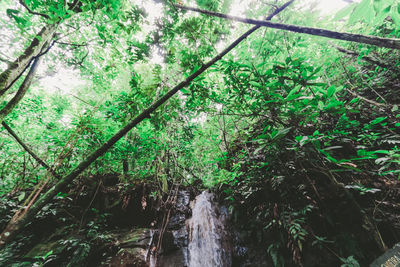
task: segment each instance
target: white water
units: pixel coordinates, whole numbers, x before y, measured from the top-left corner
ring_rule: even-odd
[[[231,255],[228,244],[224,227],[224,216],[220,216],[216,206],[214,206],[212,201],[213,195],[206,191],[205,191],[194,199],[192,210],[192,218],[188,221],[189,235],[189,243],[188,247],[189,261],[188,267],[227,267],[231,266]]]
[[[157,258],[152,251],[154,239],[154,230],[150,230],[150,235],[151,237],[149,243],[149,248],[147,252],[145,258],[147,262],[148,260],[149,267],[156,267],[157,262]]]

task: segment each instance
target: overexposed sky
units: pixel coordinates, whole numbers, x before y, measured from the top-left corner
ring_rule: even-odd
[[[331,15],[348,5],[348,3],[342,0],[296,0],[293,4],[293,5],[302,6],[308,6],[315,5],[316,9],[322,14],[320,15]],[[248,5],[249,1],[237,0],[233,2],[231,11],[230,12],[231,15],[242,16],[247,8],[248,8]],[[359,0],[354,1],[359,3]]]
[[[309,4],[316,3],[316,9],[320,11],[322,15],[331,15],[348,5],[349,3],[342,0],[303,0],[300,2],[303,2]],[[357,2],[359,1],[354,1]]]

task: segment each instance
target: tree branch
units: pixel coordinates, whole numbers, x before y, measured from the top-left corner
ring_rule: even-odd
[[[400,49],[400,39],[390,38],[384,38],[373,36],[340,32],[332,31],[318,28],[306,27],[294,25],[264,21],[251,19],[228,15],[216,12],[204,10],[196,8],[179,5],[175,5],[175,7],[182,9],[196,12],[208,15],[227,19],[255,25],[294,32],[307,34],[309,35],[326,37],[328,38],[354,42],[367,44],[387,48]]]
[[[36,73],[40,58],[35,58],[31,67],[28,73],[20,87],[15,95],[0,111],[0,122],[3,122],[4,118],[11,112],[23,97],[29,88],[31,84],[35,74]]]
[[[191,83],[194,79],[200,75],[234,48],[259,26],[255,26],[240,37],[207,63],[201,67],[155,102],[132,120],[130,122],[84,160],[67,175],[60,180],[43,195],[27,210],[25,210],[24,215],[17,221],[10,221],[0,236],[0,248],[15,237],[15,236],[26,224],[30,222],[39,211],[61,191],[77,177],[93,162],[101,156],[134,127],[147,118],[159,107],[172,97],[180,90]],[[281,8],[268,17],[270,19],[285,8]],[[283,6],[286,6],[294,1],[292,0]]]
[[[389,68],[390,66],[371,57],[367,56],[362,56],[361,59],[368,62],[372,64],[374,64],[383,68]],[[339,51],[348,55],[359,57],[360,55],[360,53],[353,51],[347,49],[333,44],[331,42],[331,45],[337,49]]]
[[[57,28],[57,24],[48,24],[42,28],[40,32],[34,37],[31,43],[19,57],[4,71],[0,75],[0,97],[4,95],[11,87],[23,74],[32,62],[38,55],[42,53],[44,46],[52,39],[53,35]]]
[[[69,43],[57,41],[55,41],[55,43],[69,46],[81,47],[89,45],[87,43],[81,44]]]
[[[46,14],[33,11],[28,7],[24,1],[25,0],[19,0],[19,2],[22,6],[26,8],[28,12],[34,15],[38,15],[43,17],[47,19],[51,18],[47,15]]]
[[[27,152],[42,166],[46,169],[56,178],[61,179],[61,176],[60,176],[48,165],[38,156],[25,144],[11,128],[3,121],[1,124],[7,131],[24,149]]]

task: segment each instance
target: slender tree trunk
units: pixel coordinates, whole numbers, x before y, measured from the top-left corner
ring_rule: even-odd
[[[61,179],[61,176],[60,176],[47,164],[38,156],[25,144],[11,128],[4,122],[1,122],[2,125],[7,131],[24,149],[27,152],[42,166],[46,169],[55,177],[59,179]]]
[[[49,24],[44,26],[31,43],[25,50],[23,54],[16,59],[8,68],[0,74],[0,97],[2,97],[8,90],[18,79],[23,74],[30,64],[34,58],[38,56],[41,52],[46,44],[52,39],[55,32],[57,28],[58,24]]]
[[[36,57],[35,57],[31,67],[26,77],[13,98],[7,103],[5,107],[0,110],[0,122],[3,122],[4,118],[13,110],[23,97],[29,88],[31,84],[37,70],[40,60],[40,58]]]
[[[130,168],[129,164],[128,157],[126,154],[125,157],[122,161],[123,169],[123,173],[126,178],[129,176],[129,172]]]
[[[175,7],[182,9],[222,18],[265,27],[284,30],[294,32],[307,34],[317,36],[327,37],[328,38],[367,44],[374,45],[380,47],[391,48],[396,49],[400,49],[400,39],[390,38],[384,38],[373,36],[332,31],[318,28],[306,27],[294,25],[265,21],[244,18],[223,14],[216,12],[204,10],[196,8],[179,5],[175,5]]]
[[[149,107],[132,120],[100,147],[92,153],[73,170],[52,187],[44,194],[26,211],[22,217],[15,221],[10,221],[0,236],[0,248],[13,239],[20,230],[35,217],[36,214],[61,191],[79,175],[92,163],[101,156],[121,138],[144,119],[149,118],[152,113],[180,90],[191,83],[192,81],[233,49],[260,26],[255,26],[240,37],[215,57],[197,70],[183,81],[176,86],[155,102]],[[270,19],[276,15],[294,1],[291,0],[273,13],[267,18]]]

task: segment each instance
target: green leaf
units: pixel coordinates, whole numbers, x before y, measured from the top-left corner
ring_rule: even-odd
[[[375,15],[374,9],[371,0],[362,0],[357,6],[354,10],[354,12],[350,15],[349,24],[353,24],[361,20],[365,20],[366,22],[370,22],[374,19]]]
[[[370,122],[371,125],[374,125],[379,123],[387,119],[387,117],[379,117]]]
[[[259,83],[254,81],[249,81],[250,84],[258,88],[261,88],[263,86]]]
[[[9,17],[13,17],[18,14],[20,13],[20,11],[15,9],[8,9],[7,8],[6,13]]]
[[[396,4],[392,5],[390,15],[392,18],[394,22],[397,27],[400,27],[400,4],[399,2],[396,6]]]
[[[330,86],[327,90],[327,97],[329,98],[333,96],[336,91],[336,89],[334,85]]]
[[[288,127],[290,128],[285,128],[278,130],[274,130],[271,134],[271,139],[279,139],[283,137],[289,132],[292,127]]]
[[[24,199],[26,194],[24,193],[26,192],[21,192],[18,197],[18,201],[20,202]]]
[[[298,92],[301,87],[301,85],[300,85],[298,86],[297,86],[290,91],[286,98],[287,101],[289,101],[297,98],[301,96],[300,92],[299,94],[296,94],[296,92]]]
[[[357,3],[351,3],[344,8],[338,11],[334,17],[334,20],[340,20],[349,15],[353,12],[354,9],[357,5]]]

